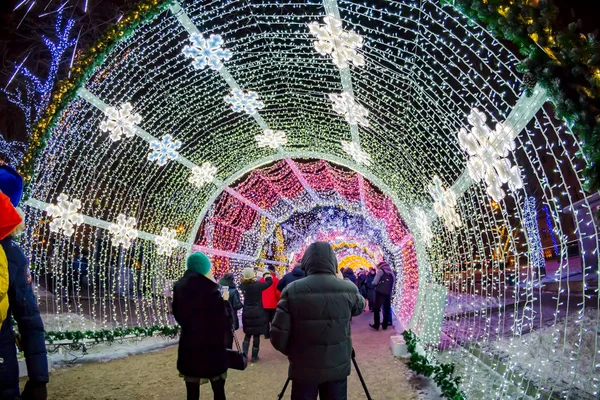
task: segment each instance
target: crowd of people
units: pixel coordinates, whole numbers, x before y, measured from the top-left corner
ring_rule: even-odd
[[[292,265],[288,273],[280,277],[272,264],[263,272],[254,267],[244,269],[238,286],[232,273],[225,274],[218,283],[213,275],[210,259],[202,253],[194,253],[187,257],[185,274],[174,284],[172,309],[174,317],[181,328],[178,352],[177,368],[185,383],[188,400],[200,399],[200,385],[209,381],[216,400],[225,399],[225,385],[233,354],[242,355],[244,362],[250,354],[252,363],[259,361],[261,335],[270,340],[275,349],[288,357],[290,365],[288,375],[292,382],[292,400],[317,399],[341,400],[347,398],[347,378],[350,373],[353,350],[350,323],[352,318],[361,314],[368,305],[374,316],[373,330],[385,329],[392,324],[390,303],[395,279],[391,266],[382,261],[374,268],[358,270],[356,274],[351,268],[339,270],[335,253],[330,244],[317,241],[307,248],[300,263]],[[23,218],[18,209],[23,189],[23,180],[15,170],[7,166],[0,167],[0,400],[47,400],[48,366],[43,325],[34,293],[27,258],[14,239],[23,228]],[[73,262],[74,276],[82,286],[87,286],[89,253],[82,248]],[[19,388],[19,375],[15,347],[16,339],[25,356],[29,379],[22,394]],[[235,332],[241,327],[245,335],[239,352],[234,351]],[[19,338],[13,333],[13,319],[18,323]],[[238,314],[241,310],[241,325]]]
[[[229,352],[233,351],[233,338],[240,325],[237,313],[240,309],[244,338],[241,352],[254,362],[259,362],[261,335],[270,340],[274,348],[288,357],[293,400],[316,399],[342,400],[347,398],[347,378],[350,373],[353,350],[350,323],[352,318],[361,314],[368,305],[374,316],[373,329],[385,329],[392,325],[391,298],[395,280],[393,269],[384,261],[375,267],[354,272],[351,268],[339,269],[335,253],[329,242],[315,242],[307,248],[300,263],[292,265],[289,272],[280,278],[272,264],[264,272],[254,268],[244,268],[239,285],[235,284],[234,274],[228,273],[216,283],[209,260],[203,253],[194,253],[187,259],[187,272],[174,286],[173,309],[174,315],[182,330],[179,348],[178,368],[185,381],[188,400],[198,400],[200,384],[210,382],[216,400],[225,399],[225,382],[227,375]]]

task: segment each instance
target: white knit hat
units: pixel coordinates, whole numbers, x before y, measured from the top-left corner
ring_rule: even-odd
[[[254,269],[249,267],[248,268],[244,268],[243,273],[243,278],[246,279],[251,279],[255,276]]]

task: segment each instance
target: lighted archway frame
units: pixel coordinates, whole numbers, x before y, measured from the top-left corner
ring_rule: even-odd
[[[556,121],[548,110],[545,91],[535,88],[533,97],[520,96],[515,57],[480,27],[471,27],[467,18],[427,0],[417,5],[394,2],[390,11],[350,2],[341,3],[344,28],[357,30],[370,40],[363,52],[369,68],[335,69],[327,56],[317,55],[305,24],[322,21],[324,14],[335,13],[337,3],[310,1],[291,5],[289,14],[269,13],[270,4],[236,6],[228,1],[213,5],[206,15],[199,2],[170,10],[135,32],[134,37],[118,41],[122,33],[112,31],[114,47],[105,61],[91,55],[92,63],[103,64],[88,81],[91,71],[75,72],[74,78],[59,87],[56,98],[32,139],[32,149],[39,151],[53,121],[57,123],[37,169],[39,178],[33,180],[31,207],[56,203],[58,193],[82,197],[84,212],[96,226],[108,227],[120,213],[139,215],[143,236],[150,243],[164,227],[175,227],[183,220],[180,239],[187,240],[194,221],[211,193],[207,187],[198,191],[189,190],[181,164],[151,171],[144,161],[146,140],[167,132],[179,134],[189,147],[181,150],[197,165],[207,160],[217,163],[222,180],[270,152],[257,149],[253,137],[267,121],[288,132],[291,142],[285,149],[314,149],[345,158],[339,142],[348,140],[378,159],[368,168],[406,202],[412,215],[416,205],[431,209],[426,187],[437,173],[441,178],[441,185],[455,193],[462,227],[442,231],[434,221],[430,247],[424,252],[426,235],[419,234],[409,216],[404,216],[415,237],[419,258],[427,254],[440,271],[451,276],[444,285],[454,291],[462,291],[458,273],[443,266],[486,255],[496,237],[495,224],[504,224],[508,231],[518,231],[520,236],[509,241],[511,251],[517,256],[535,262],[540,244],[531,216],[535,198],[548,205],[560,239],[561,263],[567,260],[566,242],[574,240],[598,261],[598,246],[572,234],[591,227],[581,216],[569,225],[561,213],[564,208],[589,207],[581,172],[584,166],[573,156],[582,146],[569,129]],[[488,124],[505,121],[518,135],[510,160],[526,171],[526,188],[508,192],[497,215],[486,208],[491,196],[483,185],[475,184],[463,166],[469,157],[459,146],[456,133],[468,125],[467,116],[474,105],[489,118]],[[75,91],[85,84],[87,92],[116,107],[137,94],[133,107],[146,118],[140,149],[138,140],[109,146],[102,135],[92,136],[105,116],[84,96],[77,100]],[[204,34],[223,34],[227,47],[240,57],[225,65],[233,69],[220,72],[227,85],[212,75],[190,70],[191,59],[181,59],[180,49],[188,40],[192,24]],[[223,111],[222,95],[228,93],[233,76],[277,107],[260,113],[252,122]],[[24,239],[38,267],[48,264],[53,267],[72,258],[72,247],[96,238],[88,226],[75,229],[73,239],[61,239],[61,253],[33,243],[33,235]],[[341,122],[322,93],[340,93],[339,83],[371,112],[369,128]],[[449,340],[442,347],[454,353],[453,342],[462,340],[460,326],[485,326],[494,321],[475,321],[475,317],[449,316],[443,329]],[[573,320],[572,313],[561,321],[555,313],[554,325],[583,326],[584,305]],[[144,254],[160,275],[168,264],[150,247]],[[467,365],[466,391],[476,391],[477,366]],[[524,280],[522,289],[530,304],[538,303],[533,280]],[[468,338],[488,343],[503,336],[492,330]],[[521,328],[534,319],[520,314],[512,337],[521,338]],[[161,112],[154,104],[184,105],[186,112]],[[182,260],[189,243],[180,240],[173,264]],[[219,136],[219,149],[206,148],[204,141]],[[299,85],[298,72],[317,75],[303,81],[311,90]],[[528,220],[525,231],[516,227],[515,220]],[[194,120],[196,110],[203,110],[205,121]],[[102,54],[107,43],[100,43],[92,52]],[[217,125],[227,119],[227,137]],[[34,210],[28,222],[45,215]],[[419,289],[423,287],[426,274],[419,274]],[[282,88],[276,85],[283,77],[290,80]],[[591,239],[599,237],[596,227],[592,225]],[[223,148],[232,148],[231,153],[220,157]],[[218,19],[230,15],[227,26]],[[208,96],[208,89],[218,91],[218,96]],[[85,157],[70,159],[72,155],[84,152]],[[31,151],[24,162],[34,162]],[[557,142],[562,152],[552,151]],[[539,164],[544,156],[549,166]],[[86,158],[94,168],[85,168]],[[427,260],[419,260],[420,270]],[[457,349],[458,359],[466,359]],[[295,68],[284,65],[287,59]],[[251,157],[242,150],[251,149]],[[277,53],[277,60],[267,58]],[[581,334],[574,344],[581,344]]]
[[[388,227],[379,219],[367,211],[367,205],[365,199],[364,180],[377,187],[391,200],[400,219],[404,220],[402,213],[398,210],[397,198],[391,194],[389,188],[381,188],[371,181],[376,179],[379,184],[384,184],[367,170],[359,165],[330,154],[311,152],[292,153],[281,151],[276,154],[258,161],[253,165],[241,170],[223,182],[215,191],[204,207],[197,220],[192,231],[199,228],[211,207],[216,204],[217,199],[222,194],[235,182],[239,183],[239,179],[247,174],[273,162],[285,159],[290,169],[293,173],[294,179],[299,181],[306,193],[314,192],[310,195],[312,201],[307,212],[318,207],[343,205],[333,201],[329,201],[321,197],[316,193],[316,189],[312,188],[306,178],[302,177],[302,173],[292,159],[313,159],[324,160],[336,165],[340,165],[354,172],[359,183],[358,190],[360,194],[360,202],[343,208],[349,213],[355,215],[360,215],[371,225],[383,232],[391,246],[399,246],[411,238],[402,239],[393,245],[387,234]],[[269,228],[260,239],[262,243],[269,238],[277,227],[291,216],[295,212],[290,209],[290,213],[278,216],[278,221]],[[250,204],[247,199],[241,198],[246,204],[256,208],[255,204]],[[210,240],[207,247],[213,247]],[[194,235],[189,240],[194,243]],[[199,250],[204,249],[197,246],[195,248]],[[259,244],[258,249],[263,247]]]

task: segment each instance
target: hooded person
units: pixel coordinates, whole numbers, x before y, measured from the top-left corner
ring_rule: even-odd
[[[395,276],[393,271],[387,262],[383,261],[377,265],[377,271],[372,283],[375,288],[374,324],[368,325],[375,330],[379,330],[380,324],[380,311],[383,311],[383,321],[381,324],[383,330],[387,329],[388,325],[391,325],[391,297],[395,283]]]
[[[296,263],[293,268],[291,272],[287,273],[279,282],[277,285],[277,290],[282,293],[286,286],[295,281],[304,278],[306,275],[302,268],[300,263]]]
[[[292,399],[316,399],[318,395],[331,400],[347,399],[347,379],[351,370],[352,345],[350,323],[351,317],[360,315],[365,307],[365,301],[354,284],[342,278],[338,271],[337,260],[331,245],[325,242],[317,242],[310,245],[304,254],[301,267],[307,272],[306,278],[290,283],[282,293],[271,329],[271,342],[276,349],[288,357],[290,363],[288,375],[292,382]]]
[[[230,310],[230,321],[234,331],[240,328],[239,324],[238,311],[243,308],[239,292],[235,283],[233,273],[227,273],[218,282],[221,287],[228,287],[229,298],[228,301],[231,307]],[[227,348],[232,348],[233,344],[233,331],[230,330],[227,335]]]
[[[186,262],[187,269],[182,278],[175,283],[173,291],[173,314],[181,329],[178,351],[177,368],[186,381],[187,400],[198,400],[200,396],[200,384],[210,381],[215,399],[225,400],[225,386],[226,372],[228,368],[226,346],[227,334],[231,329],[228,311],[229,293],[221,294],[220,286],[215,282],[212,272],[210,260],[202,253],[197,252],[190,255]]]
[[[0,399],[45,400],[47,395],[46,385],[49,379],[48,366],[43,324],[32,285],[32,281],[29,270],[29,262],[21,249],[13,240],[22,225],[22,216],[15,210],[21,200],[23,189],[23,180],[15,170],[3,164],[0,168],[0,320]],[[21,395],[19,388],[19,372],[12,321],[13,317],[17,323],[21,338],[20,342],[24,353],[29,379]]]
[[[343,272],[343,276],[344,278],[349,280],[353,283],[356,284],[356,276],[352,268],[347,267]]]
[[[268,316],[263,307],[262,297],[262,293],[272,285],[273,281],[270,273],[265,273],[261,276],[266,280],[260,283],[255,276],[255,271],[251,268],[244,268],[240,288],[244,296],[244,304],[242,314],[242,320],[243,330],[245,335],[243,343],[243,351],[247,356],[250,345],[250,341],[252,338],[252,362],[259,362],[260,336],[267,334],[268,322]]]

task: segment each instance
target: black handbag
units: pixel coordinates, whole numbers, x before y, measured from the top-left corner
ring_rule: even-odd
[[[227,349],[228,365],[229,368],[242,371],[246,369],[248,363],[248,359],[246,354],[242,352],[239,342],[235,334],[235,331],[232,325],[232,332],[234,340],[237,350],[231,349]]]

